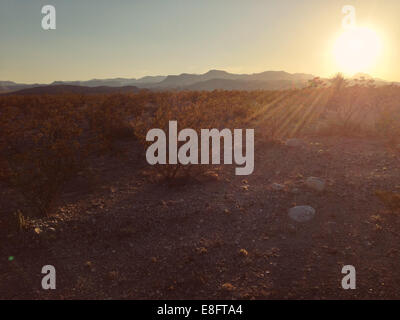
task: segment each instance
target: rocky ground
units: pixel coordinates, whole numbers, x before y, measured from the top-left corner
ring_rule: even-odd
[[[45,219],[30,221],[28,230],[18,234],[2,234],[0,245],[0,298],[5,299],[308,299],[345,299],[400,298],[400,224],[399,211],[387,208],[374,194],[377,190],[400,191],[400,153],[386,147],[382,141],[374,140],[328,137],[317,137],[281,144],[256,144],[255,172],[247,177],[234,176],[234,167],[217,168],[198,180],[183,180],[168,184],[154,178],[144,162],[143,153],[134,143],[125,145],[126,154],[119,157],[105,157],[95,160],[93,182],[79,177],[69,185],[62,197],[60,206],[55,214]],[[53,265],[57,272],[57,290],[41,290],[42,265]],[[357,273],[357,290],[342,290],[343,265],[354,265]],[[2,190],[3,210],[9,203],[9,190]],[[295,209],[288,213],[295,206],[310,206],[304,214]]]

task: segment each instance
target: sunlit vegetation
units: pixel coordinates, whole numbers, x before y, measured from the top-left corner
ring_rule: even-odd
[[[20,199],[18,212],[10,212],[8,217],[0,217],[1,221],[24,221],[23,216],[43,216],[53,212],[55,199],[61,194],[66,183],[84,169],[87,159],[102,154],[116,155],[118,141],[136,140],[142,144],[144,150],[148,144],[145,139],[146,133],[151,128],[167,129],[169,120],[177,120],[180,128],[192,128],[198,131],[202,128],[254,128],[256,133],[256,143],[265,143],[303,135],[340,135],[378,137],[390,147],[397,148],[400,142],[400,88],[396,86],[375,87],[371,81],[363,80],[350,84],[339,75],[329,83],[314,79],[308,88],[282,91],[157,92],[143,91],[136,94],[80,95],[70,94],[49,96],[45,95],[20,96],[12,95],[0,97],[0,181],[3,187],[11,188]],[[165,178],[173,178],[179,175],[199,175],[208,168],[200,166],[163,165],[155,168],[156,172]]]

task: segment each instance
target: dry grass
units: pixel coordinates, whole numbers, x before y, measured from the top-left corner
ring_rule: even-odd
[[[349,86],[342,82],[333,82],[331,86],[315,86],[297,90],[270,91],[158,92],[144,91],[136,94],[88,95],[76,95],[72,94],[52,96],[41,95],[27,96],[12,95],[0,97],[0,181],[13,189],[21,201],[18,207],[24,215],[45,215],[50,213],[57,197],[62,192],[64,184],[83,170],[86,158],[96,156],[98,151],[115,155],[117,142],[126,139],[138,139],[145,149],[149,143],[145,141],[146,132],[152,128],[160,128],[167,131],[168,121],[177,119],[179,129],[192,128],[199,132],[201,128],[256,128],[256,143],[304,135],[326,135],[367,136],[381,137],[389,146],[396,147],[400,144],[400,88],[395,86],[376,87],[360,84]],[[157,174],[169,179],[189,175],[199,175],[210,168],[206,166],[162,165],[154,168]]]

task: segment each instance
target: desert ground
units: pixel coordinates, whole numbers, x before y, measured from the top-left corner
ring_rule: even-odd
[[[27,173],[20,168],[27,164],[22,160],[14,168],[10,159],[20,159],[12,152],[6,152],[3,177],[0,186],[0,206],[2,231],[0,235],[0,299],[376,299],[398,299],[400,280],[400,213],[397,201],[400,190],[400,151],[396,134],[389,135],[374,134],[354,122],[339,123],[338,117],[333,118],[335,123],[322,128],[314,124],[341,110],[331,107],[335,103],[357,104],[357,111],[345,113],[351,116],[365,113],[365,92],[350,101],[336,101],[334,89],[325,88],[291,93],[272,93],[264,104],[258,101],[256,110],[237,117],[248,121],[242,125],[255,128],[255,158],[253,175],[235,176],[233,165],[216,165],[204,167],[200,174],[165,177],[161,171],[147,163],[144,150],[138,134],[113,139],[106,152],[93,152],[61,184],[60,190],[45,214],[32,213],[35,201],[21,200],[30,180],[11,179]],[[46,98],[23,97],[18,99],[12,96],[2,99],[1,108],[23,109],[20,105],[41,105]],[[354,265],[357,273],[357,289],[345,290],[341,286],[343,265]],[[43,265],[54,265],[57,273],[57,290],[42,290]],[[298,222],[287,214],[292,207],[305,205],[314,208],[316,213],[308,221]],[[399,93],[399,89],[391,89],[389,98],[376,88],[358,89],[373,92],[374,101],[390,101],[384,105],[398,108],[393,92]],[[5,120],[11,129],[33,116],[29,111],[21,114],[11,110],[0,114],[13,114]],[[151,118],[158,106],[153,100],[141,115]],[[10,131],[2,130],[5,151],[11,143]],[[320,188],[307,182],[313,176],[324,185]],[[15,140],[15,144],[26,146],[22,150],[30,150],[30,142]],[[72,134],[65,139],[57,137],[52,143],[58,146],[61,140],[71,140]],[[27,153],[28,161],[38,153]],[[16,211],[20,213],[19,221],[15,222]],[[78,137],[82,145],[87,137]],[[291,96],[282,104],[284,95]],[[288,105],[297,107],[289,112]],[[218,105],[219,98],[212,102]]]

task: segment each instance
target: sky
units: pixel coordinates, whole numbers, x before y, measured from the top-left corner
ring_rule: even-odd
[[[356,25],[366,25],[378,33],[382,43],[382,52],[368,71],[372,76],[391,81],[400,81],[399,53],[400,49],[400,0],[191,0],[0,0],[0,79],[24,83],[48,83],[59,80],[68,81],[123,77],[136,78],[148,75],[162,75],[186,73],[204,73],[211,69],[218,69],[236,73],[252,73],[270,70],[282,70],[293,73],[300,72],[326,77],[340,71],[334,61],[333,48],[336,39],[342,31],[343,5],[353,5],[356,9]],[[43,16],[41,10],[43,5],[53,5],[56,9],[56,30],[43,30],[41,24]]]

